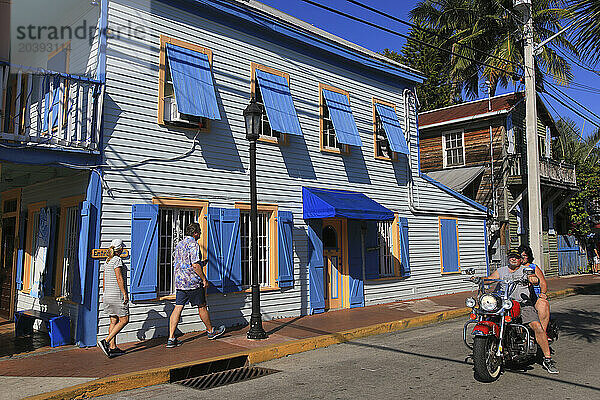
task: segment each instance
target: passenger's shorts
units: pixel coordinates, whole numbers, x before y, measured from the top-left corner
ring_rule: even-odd
[[[524,324],[528,324],[535,321],[540,321],[539,318],[538,313],[534,306],[528,305],[523,305],[522,303],[521,308],[521,313],[522,323]]]
[[[193,306],[202,306],[206,305],[206,299],[205,290],[203,286],[199,286],[201,287],[194,289],[190,290],[186,290],[176,289],[176,305],[185,305],[189,302]]]
[[[104,312],[110,316],[114,316],[123,317],[129,315],[129,308],[128,304],[123,304],[123,302],[104,302],[103,304]]]

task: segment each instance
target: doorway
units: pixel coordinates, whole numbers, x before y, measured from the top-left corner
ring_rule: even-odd
[[[344,272],[343,261],[342,257],[343,251],[342,221],[338,219],[323,219],[323,226],[322,236],[323,244],[324,280],[324,291],[325,309],[329,310],[343,308],[344,304],[343,278]]]
[[[0,317],[12,319],[14,308],[14,291],[16,268],[16,245],[18,241],[17,231],[19,224],[20,198],[20,189],[8,191],[2,193],[2,213],[0,233]]]

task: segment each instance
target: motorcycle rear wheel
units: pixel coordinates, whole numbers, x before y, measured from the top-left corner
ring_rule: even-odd
[[[501,370],[501,358],[496,355],[498,347],[498,341],[496,337],[490,336],[475,336],[473,344],[473,351],[474,373],[476,380],[483,382],[493,382],[499,377]]]

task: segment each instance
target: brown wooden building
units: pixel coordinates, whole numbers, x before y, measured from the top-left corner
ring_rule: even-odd
[[[488,207],[492,215],[488,224],[489,254],[493,265],[506,262],[506,249],[528,242],[527,231],[527,161],[525,131],[525,105],[523,92],[516,92],[429,111],[419,114],[420,162],[421,170],[448,187]],[[552,140],[559,135],[552,117],[538,96],[538,142],[541,162],[540,175],[542,195],[544,254],[544,260],[537,260],[549,274],[558,274],[558,235],[566,232],[566,221],[561,212],[571,196],[577,189],[574,167],[555,160],[552,156]]]

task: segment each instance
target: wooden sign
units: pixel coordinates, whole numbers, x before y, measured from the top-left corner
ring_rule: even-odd
[[[91,255],[92,259],[102,259],[106,258],[108,253],[108,249],[93,249]],[[122,258],[127,258],[129,257],[129,253],[127,249],[124,249],[120,256]]]

